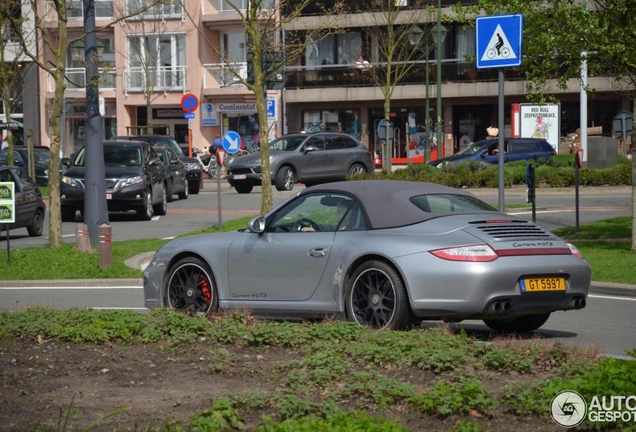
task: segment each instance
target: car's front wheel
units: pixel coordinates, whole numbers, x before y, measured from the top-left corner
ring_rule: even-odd
[[[253,188],[253,186],[251,185],[235,185],[234,187],[238,194],[246,194],[251,192]]]
[[[294,173],[291,167],[287,166],[283,166],[285,167],[280,168],[276,174],[275,181],[275,186],[278,191],[282,191],[286,190],[288,191],[293,189],[294,183]]]
[[[173,202],[173,193],[174,187],[173,180],[171,179],[167,181],[166,189],[167,188],[166,194],[167,202]]]
[[[189,194],[189,189],[187,183],[185,185],[184,191],[178,193],[178,196],[180,200],[184,200],[188,198]]]
[[[44,222],[44,212],[38,209],[34,215],[31,225],[27,227],[28,234],[33,237],[42,235]]]
[[[74,222],[75,218],[76,212],[74,208],[70,206],[61,206],[61,216],[62,222]]]
[[[172,310],[190,315],[201,314],[205,316],[217,309],[218,303],[216,288],[211,270],[207,264],[198,258],[194,257],[184,257],[173,265],[168,272],[167,283],[165,290],[165,304]]]
[[[552,313],[548,313],[522,316],[509,320],[485,319],[484,323],[493,330],[497,332],[507,333],[511,333],[515,332],[524,333],[533,331],[541,327],[549,318]]]
[[[385,262],[377,260],[371,260],[360,265],[354,272],[346,284],[345,296],[347,315],[350,320],[369,327],[380,329],[386,328],[393,329],[406,328],[410,322],[410,311],[405,288],[401,278],[395,270]]]
[[[143,205],[142,209],[138,210],[138,215],[141,220],[147,220],[145,221],[151,220],[154,215],[154,211],[152,201],[152,191],[149,189],[145,191]]]
[[[157,204],[153,206],[154,213],[160,216],[166,215],[167,211],[167,194],[165,184],[163,189],[162,187],[162,192],[161,199],[160,203]]]

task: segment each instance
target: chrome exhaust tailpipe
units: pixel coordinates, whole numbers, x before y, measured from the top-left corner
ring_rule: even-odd
[[[499,301],[492,303],[488,310],[490,313],[501,314],[506,314],[510,312],[512,308],[511,303],[508,301]]]

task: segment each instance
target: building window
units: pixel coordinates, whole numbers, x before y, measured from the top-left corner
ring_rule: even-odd
[[[159,35],[128,36],[128,56],[130,67],[127,74],[126,86],[128,90],[133,90],[167,91],[172,90],[179,91],[184,89],[186,84],[186,65],[185,34],[157,34]]]

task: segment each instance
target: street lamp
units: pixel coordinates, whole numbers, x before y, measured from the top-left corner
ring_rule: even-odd
[[[433,35],[434,41],[436,45],[436,70],[437,92],[437,122],[436,127],[438,152],[440,151],[438,146],[442,145],[442,120],[441,81],[441,76],[442,72],[441,67],[441,47],[446,35],[447,31],[441,24],[441,0],[437,0],[437,20],[436,31]]]
[[[425,163],[430,160],[429,131],[429,113],[430,109],[429,102],[429,70],[428,31],[426,35],[425,62],[425,113],[424,117],[425,131],[425,149],[424,161]],[[409,43],[413,46],[419,46],[421,42],[424,32],[417,25],[413,25],[408,32]]]

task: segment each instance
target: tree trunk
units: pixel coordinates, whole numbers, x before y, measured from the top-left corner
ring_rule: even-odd
[[[61,139],[61,116],[64,100],[64,93],[66,88],[65,77],[65,68],[62,62],[58,62],[58,67],[55,79],[56,84],[53,108],[50,121],[50,125],[52,130],[52,137],[50,145],[49,188],[49,244],[51,248],[60,248],[63,244],[61,217],[60,177],[59,174]]]

